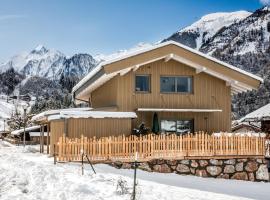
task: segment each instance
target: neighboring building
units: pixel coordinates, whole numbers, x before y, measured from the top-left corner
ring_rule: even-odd
[[[148,128],[152,129],[154,120],[153,117],[156,112],[160,132],[176,132],[181,133],[188,132],[205,131],[210,132],[231,131],[231,95],[255,89],[256,91],[263,80],[259,77],[197,51],[178,43],[172,41],[168,41],[151,47],[122,56],[112,60],[103,62],[93,70],[76,85],[73,89],[73,97],[76,102],[87,102],[93,109],[101,111],[135,112],[139,118],[134,119],[132,123],[132,127],[138,127],[143,121]]]
[[[266,133],[270,133],[270,104],[268,104],[248,114],[239,121],[244,122],[260,122],[261,124],[261,131]]]
[[[132,112],[120,112],[98,111],[94,111],[90,108],[71,108],[69,109],[53,110],[49,110],[41,113],[33,117],[32,121],[38,124],[42,127],[47,127],[49,133],[48,136],[48,142],[50,145],[50,149],[53,149],[53,145],[59,143],[59,137],[64,135],[70,138],[80,138],[82,135],[86,137],[94,137],[94,136],[98,138],[113,135],[123,135],[128,133],[130,134],[132,130],[132,120],[137,117],[136,113]],[[47,147],[47,152],[51,151]],[[42,141],[46,141],[43,138]],[[40,144],[43,146],[43,143]]]
[[[40,144],[41,136],[41,126],[33,126],[25,128],[25,131],[22,127],[22,129],[15,130],[10,133],[11,137],[14,139],[14,143],[21,144],[23,143],[24,139],[24,130],[25,132],[25,138],[26,144]],[[47,138],[47,129],[45,126],[44,133],[44,144],[46,144]]]
[[[255,125],[251,123],[242,122],[238,124],[237,124],[232,127],[232,132],[235,133],[257,133],[261,132],[261,128],[260,127]]]

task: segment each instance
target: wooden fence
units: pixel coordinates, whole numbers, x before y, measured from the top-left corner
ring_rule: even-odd
[[[163,134],[159,135],[149,135],[137,137],[132,135],[132,136],[105,137],[100,139],[92,138],[87,138],[83,136],[79,139],[70,139],[66,137],[60,137],[58,144],[55,147],[55,152],[58,161],[80,161],[82,152],[88,155],[92,161],[121,161],[126,162],[134,160],[135,151],[137,153],[139,161],[145,161],[153,159],[177,159],[211,157],[209,158],[220,157],[263,156],[265,155],[265,138],[261,137],[237,136],[214,136],[200,132],[201,133],[182,135],[179,136],[174,134],[167,135]]]

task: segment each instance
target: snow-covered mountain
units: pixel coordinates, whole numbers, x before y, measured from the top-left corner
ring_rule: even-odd
[[[178,31],[168,38],[165,40],[174,40],[179,42],[196,49],[199,49],[201,46],[203,44],[216,34],[221,28],[230,26],[232,24],[236,23],[252,14],[252,13],[245,11],[239,11],[235,12],[222,12],[209,14],[202,17],[197,21],[191,25],[185,28]]]
[[[43,77],[50,79],[56,80],[60,78],[62,74],[65,76],[73,76],[82,77],[92,69],[97,63],[95,59],[91,55],[85,54],[77,54],[69,58],[67,58],[64,54],[59,51],[52,49],[48,49],[42,45],[38,45],[36,48],[28,53],[24,52],[11,58],[8,62],[0,65],[0,72],[4,72],[11,68],[13,68],[18,72],[28,77],[36,76]]]
[[[255,74],[259,75],[264,78],[264,83],[260,86],[259,90],[241,94],[234,96],[232,101],[234,114],[236,118],[238,118],[270,102],[270,31],[270,8],[266,6],[251,13],[245,11],[241,11],[229,13],[216,13],[203,16],[200,20],[174,34],[162,41],[173,40],[179,42],[213,56],[223,61]]]

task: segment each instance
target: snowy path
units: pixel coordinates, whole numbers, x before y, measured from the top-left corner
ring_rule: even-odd
[[[270,183],[266,183],[262,182],[258,183],[244,181],[232,180],[217,179],[211,178],[203,178],[191,176],[186,176],[174,174],[151,173],[139,170],[137,175],[139,179],[160,183],[168,185],[186,188],[199,190],[212,192],[230,195],[249,198],[263,200],[270,200]],[[124,176],[133,177],[133,170],[120,169],[113,168],[107,165],[99,165],[95,167],[99,173],[104,173],[108,172],[116,174],[119,174]]]
[[[86,165],[85,174],[83,177],[81,174],[81,169],[79,164],[61,164],[53,165],[53,159],[38,153],[32,153],[33,148],[26,148],[24,151],[23,147],[8,146],[5,142],[0,141],[0,200],[7,200],[12,199],[17,200],[33,200],[38,199],[43,200],[63,200],[68,199],[72,200],[77,199],[81,200],[85,199],[98,200],[109,199],[116,200],[126,200],[130,199],[130,194],[122,195],[116,192],[117,181],[120,179],[127,181],[128,186],[131,190],[132,184],[132,180],[129,176],[133,174],[132,170],[120,170],[104,165],[96,165],[95,167],[98,171],[97,175],[93,175],[90,167]],[[188,177],[171,174],[166,175],[139,171],[139,195],[141,200],[176,200],[180,199],[189,200],[194,199],[203,200],[210,199],[221,200],[230,199],[234,200],[239,199],[247,199],[243,197],[232,196],[224,194],[213,193],[216,192],[224,193],[218,189],[221,187],[230,187],[227,189],[231,191],[231,187],[241,187],[238,185],[245,184],[242,188],[248,185],[246,182],[228,182],[223,180],[219,180],[220,185],[216,189],[212,186],[218,183],[213,179],[205,179],[194,177]],[[253,187],[255,188],[251,190],[260,192],[264,188],[269,188],[270,184],[253,183],[252,186],[248,186],[248,190]],[[262,200],[265,194],[258,194]],[[253,192],[246,191],[249,194]],[[254,197],[254,194],[249,196]],[[223,192],[228,194],[230,192]],[[206,189],[208,187],[211,189]]]

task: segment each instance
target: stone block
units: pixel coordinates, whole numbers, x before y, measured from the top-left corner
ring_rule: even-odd
[[[256,179],[258,180],[265,181],[269,181],[269,176],[268,169],[266,164],[261,164],[258,169],[256,173]]]
[[[245,167],[245,170],[248,172],[255,172],[258,168],[258,163],[254,161],[251,161],[247,162],[247,163]]]
[[[212,176],[216,176],[220,175],[221,171],[222,173],[222,168],[218,166],[207,166],[206,168],[208,173],[212,175]]]
[[[232,165],[226,165],[224,168],[224,173],[229,174],[231,174],[235,172],[235,167]]]
[[[206,160],[199,160],[199,163],[201,167],[204,167],[208,165],[208,161]]]
[[[252,173],[248,173],[249,180],[251,181],[255,181],[255,178],[254,173],[250,172]]]
[[[236,161],[235,159],[230,159],[223,162],[226,164],[231,165],[235,165]]]
[[[244,163],[242,162],[240,162],[236,164],[235,167],[236,171],[239,172],[243,171],[243,169]]]
[[[186,165],[182,164],[178,164],[176,168],[176,171],[180,173],[189,173],[190,171],[189,167]]]
[[[191,167],[197,168],[199,165],[197,161],[196,160],[192,160],[191,163]]]
[[[181,160],[180,163],[182,164],[189,165],[190,161],[191,160]]]
[[[206,170],[201,170],[197,169],[195,175],[197,176],[204,177],[208,177]]]
[[[231,179],[242,180],[248,180],[248,176],[246,172],[238,172],[234,174],[231,178]]]
[[[222,165],[223,163],[223,161],[222,160],[210,159],[210,163],[213,165]]]

